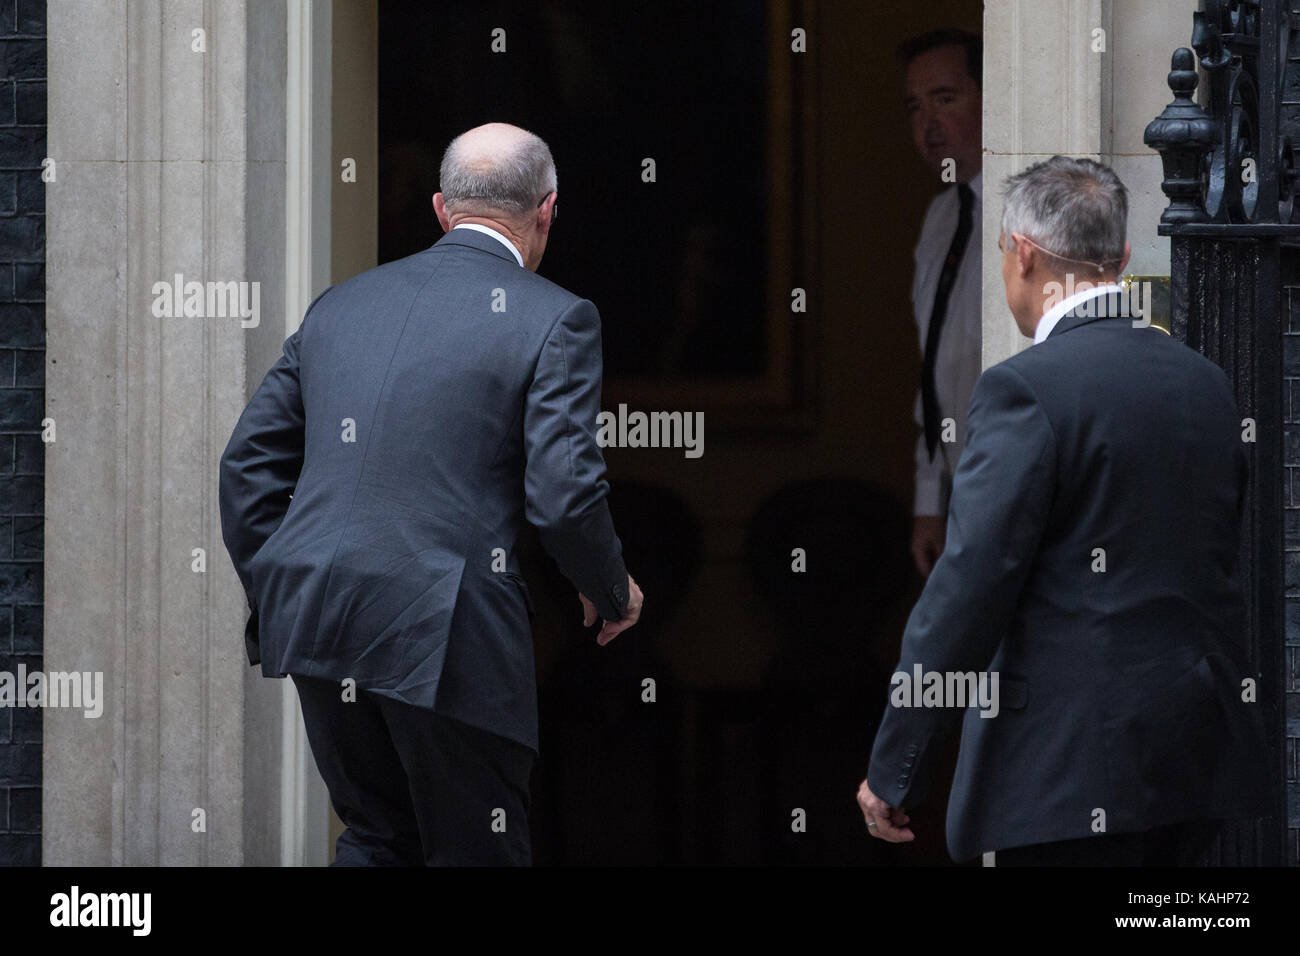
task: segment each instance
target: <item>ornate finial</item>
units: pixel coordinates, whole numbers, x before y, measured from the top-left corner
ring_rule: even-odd
[[[1172,200],[1160,219],[1164,224],[1203,221],[1206,217],[1201,199],[1203,159],[1213,146],[1215,133],[1213,119],[1193,99],[1198,80],[1193,52],[1181,46],[1173,53],[1168,81],[1175,98],[1145,130],[1144,142],[1161,154],[1164,170],[1163,191]]]
[[[1171,60],[1171,71],[1168,75],[1168,84],[1178,100],[1190,99],[1195,91],[1199,81],[1195,66],[1195,57],[1191,50],[1185,47],[1179,47],[1173,54]]]

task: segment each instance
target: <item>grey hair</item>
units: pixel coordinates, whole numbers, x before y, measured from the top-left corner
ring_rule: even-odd
[[[1056,155],[1007,178],[1002,230],[1004,243],[1012,244],[1011,233],[1019,233],[1049,252],[1055,260],[1053,271],[1068,272],[1071,263],[1117,267],[1123,260],[1126,237],[1128,206],[1127,189],[1112,168],[1094,161]]]
[[[440,168],[440,187],[448,214],[499,212],[515,217],[531,212],[545,195],[558,189],[554,162],[548,146],[541,138],[528,131],[513,147],[498,155],[466,154],[462,142],[465,133],[453,139],[444,154]]]

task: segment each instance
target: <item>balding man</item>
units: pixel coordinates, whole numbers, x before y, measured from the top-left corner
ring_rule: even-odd
[[[596,641],[602,645],[637,621],[643,597],[624,565],[606,499],[603,458],[595,438],[602,374],[599,316],[594,305],[536,275],[556,212],[556,174],[550,151],[536,135],[506,124],[488,124],[456,137],[446,151],[433,206],[446,234],[433,247],[335,285],[318,297],[242,414],[222,458],[220,483],[223,536],[251,606],[245,645],[265,676],[294,678],[312,751],[345,829],[337,844],[336,865],[528,864],[531,858],[528,824],[529,776],[538,748],[536,689],[529,616],[532,604],[513,549],[525,517],[539,528],[543,544],[579,592],[586,625],[605,619]]]
[[[870,833],[900,843],[914,839],[907,810],[925,798],[938,738],[963,718],[960,752],[947,818],[947,843],[958,862],[995,850],[997,865],[1169,865],[1199,862],[1221,820],[1268,813],[1261,705],[1243,691],[1243,680],[1256,677],[1244,663],[1245,618],[1237,562],[1249,463],[1232,386],[1220,367],[1130,311],[1117,283],[1129,256],[1126,190],[1112,169],[1088,160],[1056,156],[1009,178],[999,246],[1007,301],[1019,329],[1036,344],[982,373],[971,401],[969,439],[954,477],[946,545],[908,622],[893,688],[858,797]]]

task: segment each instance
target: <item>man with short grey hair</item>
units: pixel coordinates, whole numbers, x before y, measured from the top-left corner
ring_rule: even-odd
[[[1120,296],[1119,277],[1132,252],[1125,236],[1128,210],[1127,190],[1112,169],[1090,160],[1056,156],[1008,178],[998,251],[1003,252],[1003,276],[1009,305],[1021,333],[1039,343],[1044,342],[1064,316],[1102,296],[1099,309],[1110,303],[1127,308],[1128,296]],[[1055,236],[1052,251],[1035,242],[1033,236]]]
[[[959,760],[947,817],[948,850],[960,862],[994,850],[997,865],[1169,865],[1200,862],[1221,820],[1268,814],[1262,722],[1253,695],[1244,695],[1243,604],[1236,564],[1248,465],[1233,388],[1221,368],[1129,310],[1116,282],[1128,259],[1126,190],[1112,171],[1092,161],[1057,156],[1009,178],[1000,247],[1007,301],[1019,329],[1037,344],[982,373],[970,405],[968,442],[954,478],[946,545],[909,620],[891,696],[857,797],[870,833],[895,843],[914,839],[906,809],[924,800],[936,741],[964,713]],[[978,703],[959,690],[981,687]]]
[[[536,275],[555,218],[556,173],[544,141],[518,127],[493,123],[463,133],[447,149],[433,206],[446,235],[430,249],[362,273],[321,293],[248,404],[221,459],[220,491],[223,536],[250,603],[246,651],[267,677],[294,677],[312,751],[345,829],[337,844],[336,865],[528,864],[531,860],[528,819],[530,771],[539,749],[530,597],[514,549],[524,519],[538,526],[543,545],[579,592],[586,626],[605,619],[596,641],[603,646],[638,620],[643,595],[625,569],[606,499],[603,457],[596,440],[602,369],[599,315],[593,304]]]

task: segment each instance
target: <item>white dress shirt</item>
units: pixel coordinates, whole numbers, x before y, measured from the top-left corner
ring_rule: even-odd
[[[955,422],[955,442],[938,441],[932,462],[925,441],[923,399],[918,387],[914,413],[920,432],[916,445],[914,515],[947,515],[953,475],[965,441],[969,402],[981,370],[982,312],[982,172],[968,183],[974,195],[972,232],[954,281],[940,335],[935,367],[935,383],[941,419],[953,418]],[[923,356],[937,283],[957,228],[960,203],[956,184],[936,196],[928,208],[914,253],[915,267],[912,289],[912,304]]]
[[[472,229],[494,237],[504,245],[512,254],[520,266],[524,266],[522,255],[514,244],[506,237],[498,231],[486,226],[475,223],[461,223],[453,228],[460,229]]]
[[[1094,288],[1077,292],[1054,306],[1041,316],[1035,330],[1034,343],[1039,344],[1047,338],[1061,319],[1082,303],[1090,299],[1113,292],[1123,292],[1122,286],[1110,283],[1104,283]]]

